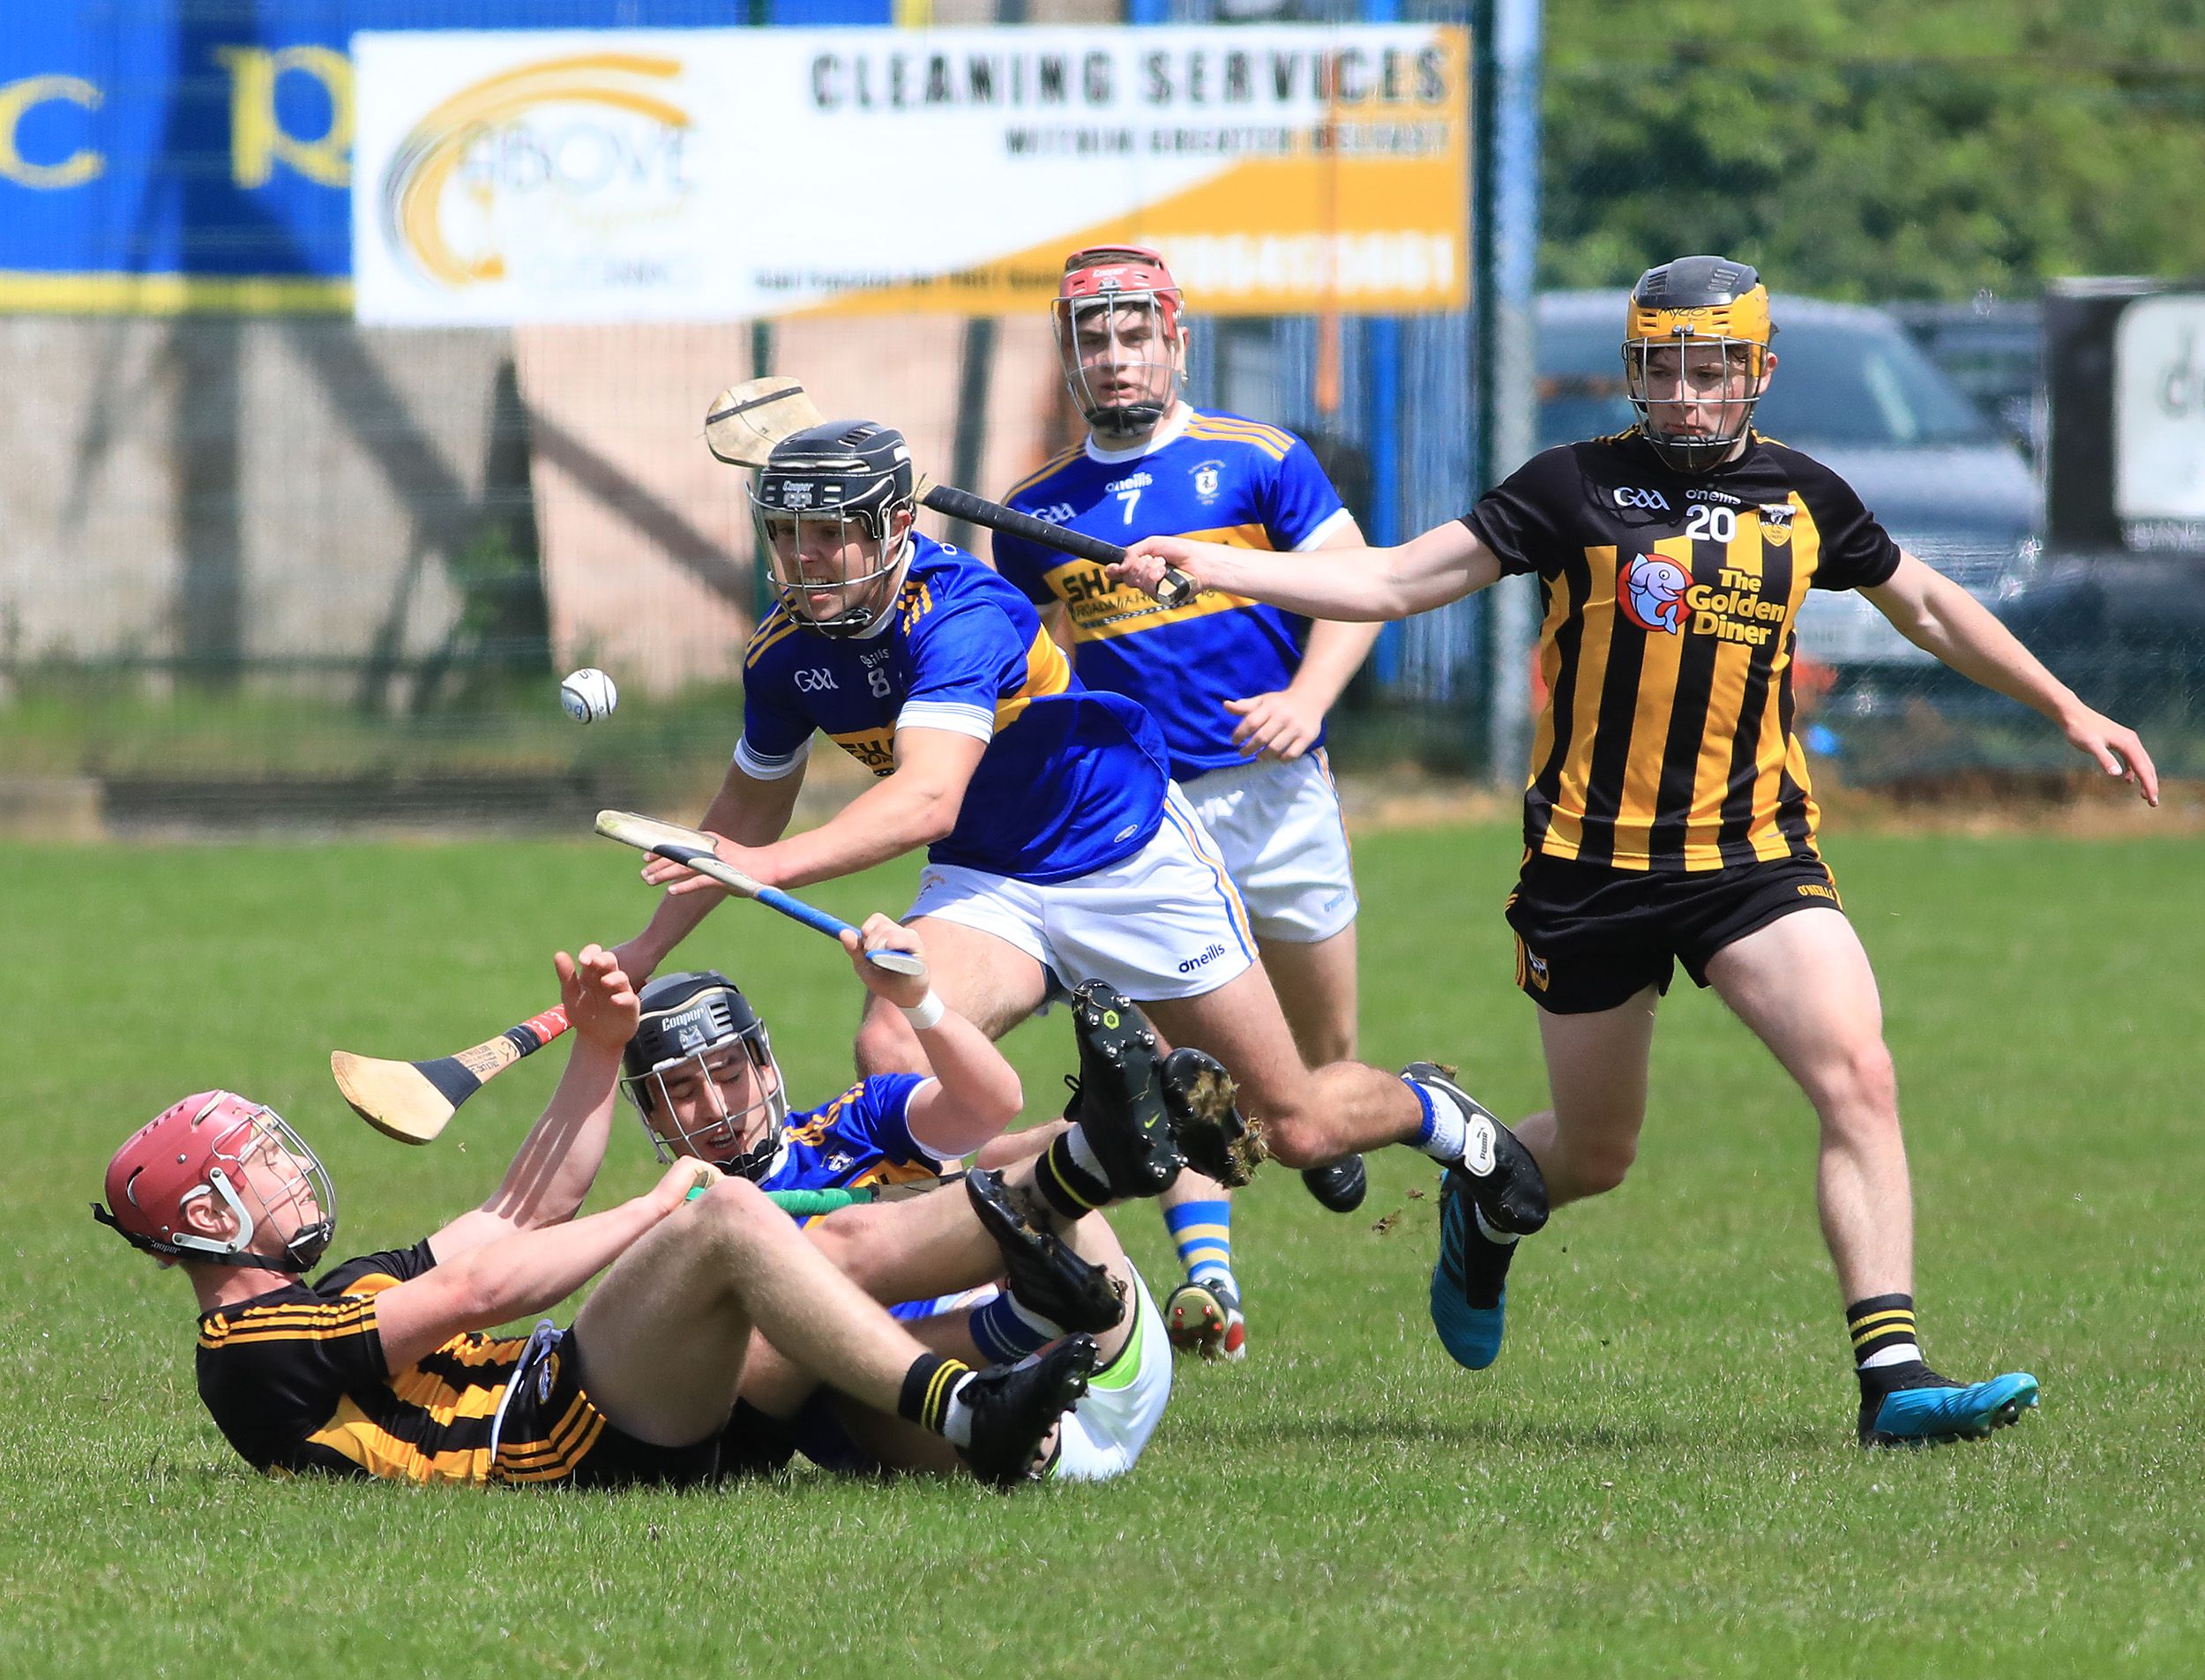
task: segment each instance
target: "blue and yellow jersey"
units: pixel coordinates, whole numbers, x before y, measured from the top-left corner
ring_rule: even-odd
[[[908,1115],[909,1101],[928,1076],[889,1073],[864,1078],[829,1102],[788,1117],[783,1125],[781,1152],[759,1183],[766,1191],[827,1189],[935,1183],[950,1162],[933,1154],[910,1135]],[[928,1298],[890,1305],[892,1316],[916,1319],[955,1304],[956,1297]]]
[[[1149,713],[1121,694],[1089,691],[1073,673],[1026,596],[973,557],[919,535],[895,605],[871,634],[838,639],[808,632],[781,606],[761,621],[745,656],[744,734],[735,760],[747,775],[774,780],[798,769],[817,728],[880,776],[892,773],[899,728],[950,729],[987,743],[952,833],[929,848],[931,860],[1043,884],[1070,879],[1123,861],[1148,842],[1159,826],[1169,773],[1165,743]]]
[[[782,1124],[782,1149],[769,1171],[759,1183],[766,1190],[850,1188],[928,1181],[940,1177],[943,1161],[915,1139],[908,1128],[908,1108],[911,1098],[927,1076],[901,1073],[864,1078],[827,1103],[789,1116]]]
[[[1238,721],[1223,703],[1285,688],[1299,665],[1308,621],[1237,595],[1207,591],[1183,608],[1165,609],[1140,591],[1111,585],[1101,567],[999,533],[992,543],[996,568],[1036,603],[1065,602],[1081,678],[1093,688],[1135,697],[1155,711],[1178,779],[1247,761],[1230,738]],[[1333,535],[1349,518],[1308,445],[1286,431],[1229,414],[1183,409],[1142,453],[1097,452],[1091,443],[1054,459],[1002,498],[1011,507],[1123,546],[1147,536],[1170,534],[1274,552],[1306,549]]]

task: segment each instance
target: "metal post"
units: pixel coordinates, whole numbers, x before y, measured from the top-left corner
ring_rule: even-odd
[[[1474,376],[1476,396],[1475,472],[1480,492],[1503,479],[1533,452],[1536,437],[1536,353],[1534,304],[1538,227],[1541,0],[1473,0],[1472,133]],[[1489,593],[1487,753],[1489,775],[1500,786],[1521,786],[1529,746],[1529,661],[1537,634],[1536,585],[1530,578],[1505,579]]]

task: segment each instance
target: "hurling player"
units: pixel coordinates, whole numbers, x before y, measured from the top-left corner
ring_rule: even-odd
[[[1545,1206],[1530,1158],[1468,1096],[1417,1063],[1404,1079],[1350,1060],[1305,1067],[1257,953],[1239,894],[1213,843],[1174,783],[1158,726],[1139,703],[1083,686],[1024,594],[988,567],[913,530],[916,498],[908,452],[900,433],[868,422],[833,421],[777,443],[751,494],[780,604],[758,626],[745,659],[744,730],[726,779],[702,820],[725,860],[766,885],[790,887],[848,874],[925,846],[928,860],[912,911],[942,1000],[992,1038],[1010,1030],[1063,985],[1100,982],[1140,1004],[1170,1042],[1208,1051],[1236,1076],[1274,1155],[1297,1169],[1329,1164],[1344,1152],[1311,1146],[1335,1127],[1408,1141],[1453,1164],[1504,1226],[1535,1229]],[[669,888],[648,925],[617,951],[624,972],[646,977],[726,893],[680,865],[654,858],[642,875]],[[877,773],[876,784],[818,828],[785,837],[815,730],[825,733]],[[876,996],[858,1032],[857,1064],[866,1072],[927,1065],[911,1024]]]
[[[1814,842],[1818,812],[1792,722],[1793,626],[1808,588],[1858,589],[1910,639],[1962,673],[2045,714],[2079,750],[2157,803],[2156,773],[2135,734],[2082,704],[1962,589],[1895,545],[1843,481],[1813,459],[1753,431],[1750,416],[1777,367],[1767,292],[1751,266],[1715,257],[1689,257],[1648,270],[1629,295],[1621,355],[1639,423],[1631,432],[1541,452],[1455,521],[1394,548],[1339,556],[1323,571],[1222,547],[1152,538],[1123,574],[1152,588],[1168,562],[1211,587],[1317,616],[1399,618],[1469,594],[1507,573],[1536,572],[1545,604],[1541,662],[1551,696],[1537,722],[1525,801],[1527,858],[1508,907],[1521,988],[1537,1005],[1554,1106],[1522,1128],[1558,1203],[1601,1193],[1622,1182],[1638,1146],[1656,1003],[1679,960],[1697,985],[1711,985],[1799,1084],[1820,1122],[1817,1198],[1841,1288],[1859,1387],[1858,1438],[1866,1445],[1984,1435],[2035,1403],[2037,1383],[2024,1372],[1962,1385],[1927,1365],[1915,1329],[1911,1193],[1875,978]],[[1431,1303],[1439,1337],[1460,1363],[1479,1369],[1498,1355],[1511,1242],[1449,1193]],[[1357,1148],[1363,1135],[1342,1123],[1331,1146]]]
[[[1021,1108],[1020,1079],[990,1041],[936,999],[927,978],[878,968],[857,952],[892,948],[924,955],[920,934],[878,915],[845,939],[861,981],[911,1019],[933,1073],[868,1076],[829,1102],[791,1115],[765,1022],[736,985],[716,972],[660,975],[643,988],[623,1080],[662,1161],[694,1157],[773,1191],[937,1183],[958,1157],[981,1150],[983,1164],[923,1216],[903,1204],[876,1217],[848,1212],[815,1226],[815,1240],[933,1348],[973,1362],[1013,1363],[1076,1331],[1094,1334],[1099,1363],[1076,1412],[1065,1417],[1044,1471],[1053,1480],[1106,1479],[1129,1471],[1161,1421],[1170,1387],[1170,1345],[1159,1311],[1095,1203],[1050,1194],[1053,1184],[1099,1170],[1101,1200],[1153,1189],[1107,1164],[1129,1147],[1209,1153],[1231,1115],[1216,1065],[1194,1049],[1177,1049],[1160,1066],[1139,1053],[1142,1020],[1128,1003],[1091,989],[1073,1008],[1081,1050],[1081,1128],[1058,1124],[997,1140]],[[820,1380],[759,1341],[723,1447],[723,1468],[777,1469],[795,1449],[834,1469],[951,1467],[938,1442],[891,1419],[819,1393]],[[963,1294],[931,1294],[976,1280],[956,1270],[975,1250],[988,1279],[1011,1266],[1003,1282]],[[1174,1126],[1165,1114],[1167,1088],[1187,1123]]]
[[[198,1391],[222,1433],[248,1463],[274,1474],[313,1470],[421,1482],[688,1485],[714,1477],[754,1329],[822,1382],[953,1441],[975,1475],[1004,1484],[1029,1477],[1060,1416],[1083,1391],[1096,1353],[1086,1336],[1066,1337],[1035,1364],[980,1371],[926,1348],[831,1262],[755,1184],[684,1158],[647,1193],[587,1217],[576,1214],[605,1149],[621,1056],[637,1021],[637,997],[609,957],[593,946],[557,964],[576,1041],[559,1087],[489,1201],[408,1248],[360,1256],[304,1281],[334,1236],[334,1193],[313,1153],[273,1111],[227,1091],[201,1092],[171,1106],[129,1139],[111,1159],[96,1216],[135,1246],[183,1269],[198,1300]],[[602,1271],[606,1274],[564,1332],[547,1319],[529,1336],[496,1336],[491,1328],[559,1302]]]
[[[996,568],[1042,607],[1054,633],[1070,644],[1083,683],[1140,699],[1156,718],[1170,752],[1171,772],[1214,840],[1245,901],[1252,930],[1304,1060],[1315,1067],[1357,1053],[1356,895],[1340,806],[1323,749],[1324,719],[1377,638],[1377,624],[1302,621],[1265,604],[1215,593],[1170,610],[1087,562],[998,533],[992,546]],[[1282,430],[1231,414],[1196,410],[1180,399],[1189,344],[1183,295],[1157,252],[1138,247],[1092,247],[1069,255],[1051,317],[1065,380],[1090,436],[1012,489],[1007,505],[1122,545],[1147,534],[1177,534],[1265,550],[1301,553],[1363,546],[1360,531],[1306,444]],[[1232,1271],[1229,1192],[1187,1175],[1163,1202],[1188,1279],[1165,1305],[1175,1342],[1206,1352],[1238,1355],[1245,1338],[1239,1288]],[[1366,1180],[1359,1155],[1304,1172],[1319,1203],[1343,1213],[1361,1204]]]

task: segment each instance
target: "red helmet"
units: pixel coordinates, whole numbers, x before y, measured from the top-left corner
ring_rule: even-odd
[[[1061,362],[1068,387],[1091,427],[1099,432],[1125,434],[1152,431],[1170,409],[1183,375],[1178,355],[1184,345],[1184,296],[1160,253],[1147,247],[1116,245],[1084,248],[1069,255],[1051,311]],[[1147,354],[1126,355],[1117,329],[1110,333],[1103,359],[1083,358],[1077,340],[1077,324],[1095,318],[1100,311],[1115,325],[1120,317],[1145,323],[1146,332],[1133,331],[1134,342],[1148,347]],[[1098,389],[1090,373],[1109,375],[1111,387],[1129,370],[1141,389],[1131,400],[1116,389]]]
[[[93,1204],[93,1215],[140,1250],[167,1256],[301,1273],[313,1265],[334,1236],[334,1193],[318,1159],[274,1111],[228,1091],[198,1092],[168,1108],[129,1139],[110,1160],[105,1179],[106,1206]],[[202,1198],[228,1208],[236,1227],[228,1236],[205,1236],[190,1228],[184,1212]],[[254,1241],[280,1206],[310,1207],[311,1214],[273,1251],[254,1250]],[[247,1165],[258,1154],[268,1162],[264,1183],[256,1183]]]

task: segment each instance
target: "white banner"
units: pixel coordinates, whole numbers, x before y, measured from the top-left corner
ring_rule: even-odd
[[[2115,327],[2113,410],[2116,515],[2128,529],[2132,546],[2196,547],[2205,523],[2205,296],[2173,295],[2140,299],[2124,310]]]
[[[354,265],[358,318],[381,324],[726,320],[800,312],[1015,312],[1053,295],[1065,250],[1106,241],[1159,245],[1204,313],[1457,310],[1467,301],[1467,35],[1441,26],[364,33],[353,37],[358,100],[353,173]]]

